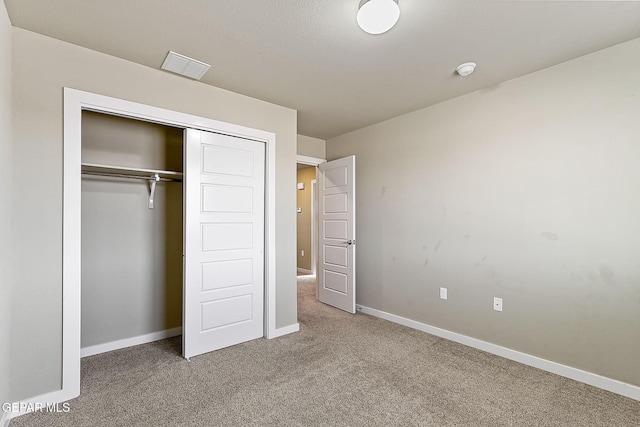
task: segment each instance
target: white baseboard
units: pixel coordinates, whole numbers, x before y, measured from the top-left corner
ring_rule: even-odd
[[[300,273],[302,273],[307,275],[311,275],[314,273],[310,270],[301,268],[297,268],[297,272]]]
[[[534,356],[484,341],[446,330],[365,306],[357,305],[357,311],[377,317],[459,343],[496,355],[530,366],[596,387],[640,401],[640,387],[582,370]]]
[[[273,335],[269,337],[269,339],[278,338],[278,337],[293,333],[298,332],[300,328],[299,323],[295,323],[295,324],[280,328],[276,328]]]
[[[120,349],[156,341],[180,335],[182,334],[182,328],[180,327],[166,330],[129,338],[81,348],[81,358]]]

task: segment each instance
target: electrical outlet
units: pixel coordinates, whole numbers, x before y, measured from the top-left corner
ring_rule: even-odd
[[[447,300],[447,288],[443,287],[440,287],[440,298],[444,300]]]
[[[499,311],[502,312],[503,310],[503,305],[502,298],[494,297],[494,302],[493,307],[495,311]]]
[[[304,257],[304,250],[301,250],[301,256]]]

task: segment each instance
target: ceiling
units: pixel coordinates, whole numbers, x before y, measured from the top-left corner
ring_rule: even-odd
[[[12,25],[158,69],[170,49],[213,65],[201,82],[298,110],[298,134],[326,139],[563,62],[640,36],[640,1],[557,1],[399,0],[401,15],[398,24],[386,34],[374,36],[361,31],[356,23],[357,0],[5,0]],[[475,73],[465,78],[455,75],[456,66],[468,60],[479,63]]]

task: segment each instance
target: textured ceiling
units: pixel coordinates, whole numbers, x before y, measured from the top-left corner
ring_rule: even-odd
[[[213,65],[202,82],[299,110],[298,133],[326,139],[466,93],[545,68],[640,36],[640,1],[493,1],[471,0],[399,0],[402,14],[397,25],[387,33],[377,36],[366,34],[356,24],[357,0],[5,0],[12,24],[19,27],[158,69],[170,49]],[[455,75],[456,65],[473,60],[479,64],[475,73],[465,79]]]

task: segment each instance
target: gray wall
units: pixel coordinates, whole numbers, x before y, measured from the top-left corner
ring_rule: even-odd
[[[316,158],[325,159],[326,153],[326,141],[321,139],[306,136],[302,135],[297,135],[297,154]]]
[[[273,132],[276,136],[276,247],[277,251],[276,280],[276,326],[281,327],[296,324],[295,239],[295,193],[296,111],[213,87],[168,73],[143,66],[20,29],[13,28],[13,198],[14,234],[20,236],[13,249],[13,268],[21,273],[14,277],[12,317],[11,376],[12,400],[21,399],[60,389],[61,381],[61,302],[62,210],[63,86],[73,88]]]
[[[596,53],[326,141],[329,160],[352,154],[357,155],[357,303],[638,386],[640,382],[638,364],[640,348],[640,162],[640,38]],[[493,296],[503,297],[504,312],[491,310]],[[449,300],[439,300],[440,286],[449,288]]]
[[[12,168],[11,155],[11,143],[12,139],[11,124],[11,53],[12,29],[3,1],[0,5],[0,201],[0,263],[0,403],[10,401],[9,385],[10,365],[9,355],[11,332],[11,259],[12,240],[11,217]],[[0,408],[0,419],[2,413]]]
[[[85,176],[82,181],[82,320],[82,347],[90,346],[178,327],[182,325],[182,273],[183,223],[182,183],[157,183],[154,209],[148,209],[149,187],[145,180],[124,180]],[[180,129],[90,112],[84,112],[82,120],[82,162],[176,171],[182,171],[182,151],[183,131]]]

